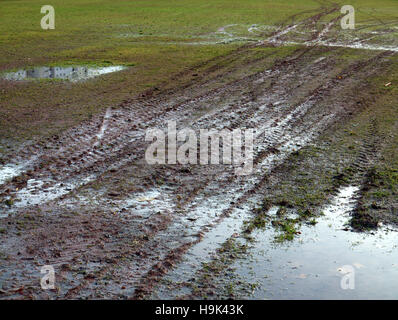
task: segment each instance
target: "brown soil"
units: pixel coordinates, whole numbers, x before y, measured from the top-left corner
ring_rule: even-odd
[[[297,48],[286,56],[276,59],[272,54],[252,57],[254,50],[269,50],[273,44],[244,46],[226,57],[219,58],[177,77],[183,78],[185,83],[176,87],[165,84],[147,91],[111,109],[104,135],[99,139],[98,134],[103,126],[105,112],[58,135],[29,145],[4,157],[3,163],[26,164],[25,172],[0,186],[0,210],[10,215],[0,220],[1,259],[0,276],[2,298],[146,298],[156,284],[193,244],[197,243],[207,231],[246,202],[249,196],[266,192],[270,181],[289,155],[312,141],[334,124],[348,119],[364,108],[364,103],[369,97],[366,91],[370,76],[385,71],[389,65],[385,61],[393,52],[368,52],[356,63],[338,60],[340,49],[314,46]],[[250,127],[259,129],[256,145],[253,176],[235,176],[233,166],[221,165],[147,165],[143,157],[148,144],[144,139],[146,128],[164,128],[168,120],[176,120],[178,127],[230,129]],[[57,289],[44,293],[40,288],[40,265],[51,264],[55,267]],[[151,199],[142,200],[142,206],[135,200],[154,189],[167,205],[157,210],[151,207]],[[197,212],[209,201],[227,201],[228,205],[212,214],[210,208],[197,217]],[[66,186],[65,192],[51,200],[50,194]],[[242,56],[246,57],[245,70],[236,62]],[[34,180],[41,183],[32,187],[29,182]],[[317,14],[312,20],[318,20],[323,14]]]

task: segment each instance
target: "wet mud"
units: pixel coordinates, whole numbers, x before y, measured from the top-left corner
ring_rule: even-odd
[[[365,108],[361,101],[369,84],[364,80],[388,68],[388,60],[398,50],[382,49],[369,50],[356,62],[338,60],[340,50],[351,48],[331,45],[328,35],[335,21],[331,21],[325,28],[308,34],[304,43],[293,45],[286,36],[336,10],[330,9],[311,18],[272,32],[268,40],[245,45],[228,56],[221,57],[190,71],[195,75],[182,86],[154,88],[128,100],[57,136],[27,145],[17,151],[2,155],[0,171],[0,233],[1,241],[0,294],[2,298],[108,298],[139,299],[159,296],[168,298],[180,295],[163,287],[162,280],[187,282],[201,269],[203,262],[212,260],[216,251],[232,237],[238,239],[245,222],[253,216],[253,211],[268,191],[281,167],[288,165],[290,157],[316,142],[319,136],[335,124],[346,121]],[[197,132],[201,129],[219,129],[252,128],[255,133],[253,171],[249,176],[236,176],[234,165],[148,165],[145,160],[145,151],[149,144],[145,139],[146,130],[153,128],[165,129],[169,120],[176,121],[178,129],[189,127]],[[40,265],[54,265],[57,278],[56,289],[44,292],[40,288]],[[278,50],[280,44],[294,48],[287,55],[275,59],[268,56],[251,57],[253,50]],[[241,55],[247,56],[246,70],[234,62]],[[364,175],[348,180],[360,189]],[[217,33],[230,36],[231,25],[219,29]],[[367,160],[360,158],[355,165],[367,170]],[[259,32],[259,26],[250,26],[250,33]],[[262,244],[268,241],[267,235],[259,235]],[[341,209],[328,208],[329,214]],[[339,206],[351,206],[350,202],[343,202]],[[353,212],[361,206],[355,205]]]

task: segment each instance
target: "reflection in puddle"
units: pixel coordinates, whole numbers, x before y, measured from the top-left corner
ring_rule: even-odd
[[[38,67],[30,69],[24,69],[13,72],[6,73],[3,75],[3,79],[17,81],[21,80],[38,79],[63,79],[73,81],[79,81],[84,80],[108,73],[120,71],[126,68],[122,66],[98,67],[96,68],[92,67],[88,67],[78,66],[72,67]]]
[[[257,240],[250,252],[250,258],[244,261],[239,261],[235,264],[236,274],[242,275],[245,280],[259,285],[250,298],[259,299],[396,299],[398,292],[398,252],[397,245],[398,235],[396,231],[383,228],[373,233],[366,233],[348,232],[343,230],[349,218],[349,213],[355,206],[357,187],[350,186],[342,189],[332,202],[323,212],[326,215],[318,219],[318,223],[314,226],[306,226],[301,229],[301,235],[293,243],[269,246],[275,235],[272,228],[265,231],[256,232],[253,236]],[[354,280],[351,284],[355,287],[344,287],[342,283],[349,270]]]

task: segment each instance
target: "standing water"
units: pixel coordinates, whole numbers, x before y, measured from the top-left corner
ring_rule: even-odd
[[[3,74],[3,78],[7,80],[20,81],[18,80],[41,79],[61,79],[73,81],[80,81],[95,77],[101,75],[122,70],[126,68],[122,66],[96,67],[71,66],[69,67],[37,67],[29,69],[22,69],[15,72],[11,72]]]
[[[257,240],[250,252],[250,259],[235,263],[236,274],[243,276],[244,280],[257,285],[257,289],[253,292],[252,299],[396,299],[398,295],[398,235],[396,231],[384,228],[372,233],[361,233],[346,231],[345,225],[349,219],[349,214],[355,206],[355,195],[359,188],[351,186],[342,189],[329,206],[323,210],[324,216],[318,219],[318,223],[314,226],[303,226],[300,236],[291,243],[270,246],[275,235],[271,227],[264,231],[257,231],[253,236]]]

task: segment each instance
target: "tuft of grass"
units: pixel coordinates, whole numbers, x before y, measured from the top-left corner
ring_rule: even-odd
[[[297,233],[298,233],[295,222],[290,220],[286,220],[279,223],[278,226],[281,232],[281,234],[277,235],[275,239],[276,242],[281,243],[287,241],[292,241]]]

